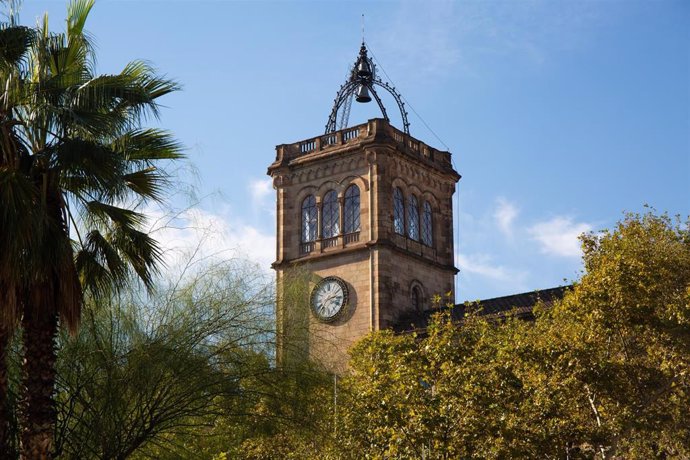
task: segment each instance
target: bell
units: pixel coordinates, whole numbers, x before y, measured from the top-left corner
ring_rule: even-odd
[[[355,100],[358,102],[363,103],[367,103],[371,101],[371,98],[369,94],[368,88],[364,85],[359,85],[356,92],[355,96]]]
[[[372,75],[371,69],[369,63],[367,59],[360,58],[357,67],[357,75],[360,77],[368,77]]]

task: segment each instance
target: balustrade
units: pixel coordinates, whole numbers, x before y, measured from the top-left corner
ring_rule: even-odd
[[[315,247],[315,242],[313,241],[311,242],[305,242],[300,244],[300,253],[301,255],[305,255],[310,253],[314,251]]]
[[[351,233],[350,233],[343,235],[343,241],[344,245],[346,245],[357,242],[359,241],[359,237],[360,233],[359,231]]]
[[[322,249],[331,248],[331,247],[335,247],[337,246],[338,236],[330,238],[326,238],[322,240]]]
[[[300,143],[300,153],[304,154],[312,151],[315,150],[316,146],[316,141],[313,139]]]
[[[335,145],[337,142],[337,138],[336,134],[330,134],[323,136],[321,139],[321,149],[327,148],[332,145]]]
[[[343,142],[346,142],[352,139],[359,137],[359,127],[355,127],[355,128],[350,129],[343,132]]]

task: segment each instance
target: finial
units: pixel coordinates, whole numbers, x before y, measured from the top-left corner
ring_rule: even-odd
[[[365,42],[365,26],[364,17],[364,13],[362,13],[361,18],[361,23],[362,41],[363,46]]]
[[[392,95],[396,102],[400,111],[404,130],[409,135],[409,124],[402,97],[393,86],[381,80],[376,74],[376,68],[373,59],[369,57],[364,35],[364,14],[362,14],[362,42],[359,55],[348,75],[347,81],[340,88],[335,98],[333,107],[326,126],[326,134],[335,132],[337,124],[342,127],[347,126],[352,100],[362,103],[368,103],[375,99],[384,119],[389,121],[388,115],[383,103],[375,90],[375,86],[382,88]],[[339,110],[342,106],[339,120]]]

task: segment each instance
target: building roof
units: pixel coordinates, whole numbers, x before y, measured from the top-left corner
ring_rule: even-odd
[[[547,308],[553,305],[555,301],[562,299],[564,295],[572,286],[563,286],[553,288],[538,290],[506,296],[474,301],[468,301],[454,306],[450,311],[452,322],[461,322],[469,310],[479,309],[479,313],[484,316],[501,317],[513,313],[522,318],[530,320],[534,319],[532,312],[535,305],[541,301]],[[394,327],[395,332],[405,332],[425,330],[429,323],[432,315],[446,309],[441,307],[418,312],[410,312],[402,315]]]

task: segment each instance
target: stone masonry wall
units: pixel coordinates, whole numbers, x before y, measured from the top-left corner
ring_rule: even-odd
[[[287,306],[278,319],[278,329],[295,338],[296,348],[333,372],[343,372],[347,366],[349,347],[368,332],[392,326],[401,314],[413,308],[411,287],[416,286],[422,291],[422,308],[430,307],[434,294],[443,295],[454,287],[452,198],[459,175],[452,169],[449,153],[438,151],[391,127],[385,120],[375,119],[363,125],[301,142],[277,147],[277,159],[269,168],[277,193],[277,257],[274,266],[280,279],[286,270],[299,267],[313,274],[308,291],[324,276],[338,276],[347,283],[350,293],[350,309],[333,323],[322,324],[312,315],[307,298]],[[303,200],[311,194],[315,196],[319,209],[326,191],[336,190],[342,207],[345,189],[355,183],[360,190],[360,230],[358,235],[340,236],[329,241],[321,240],[320,223],[317,241],[306,246],[301,241],[301,208]],[[420,209],[426,200],[431,204],[433,212],[433,244],[429,246],[393,231],[393,189],[399,186],[407,200],[412,194],[418,198]],[[342,231],[343,219],[341,210],[340,223]]]

